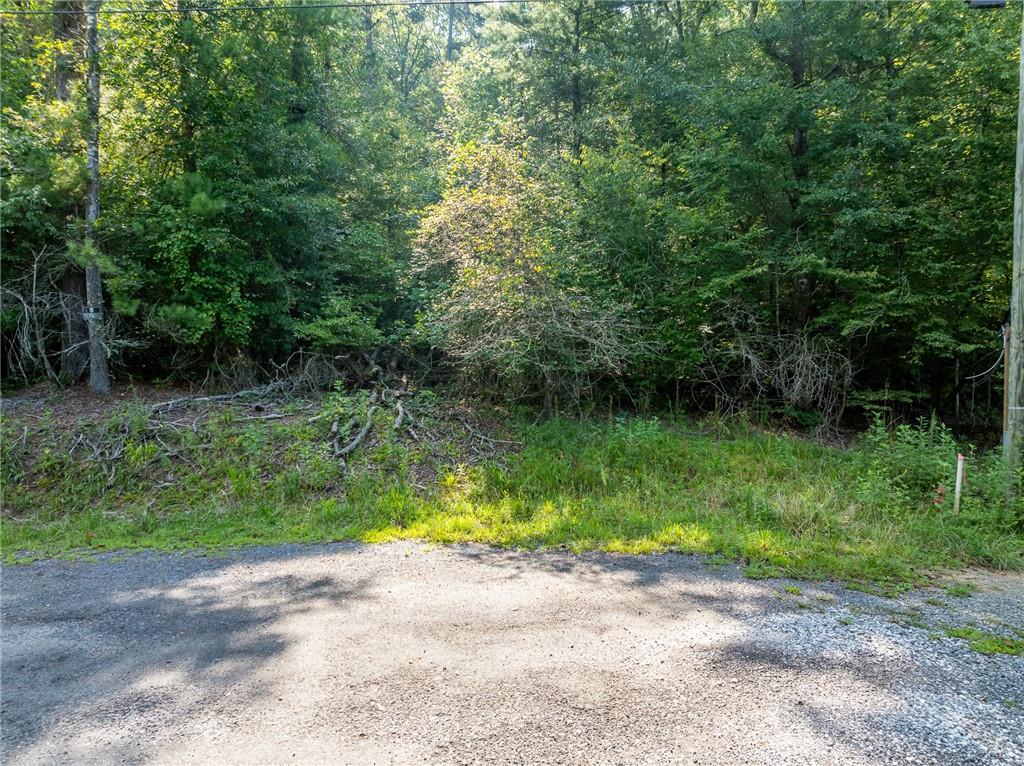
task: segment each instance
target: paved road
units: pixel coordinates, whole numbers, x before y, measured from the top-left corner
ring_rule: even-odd
[[[787,594],[784,581],[748,581],[735,566],[716,567],[686,556],[629,556],[499,552],[479,547],[434,548],[408,543],[376,546],[344,545],[259,548],[220,557],[145,554],[85,563],[47,562],[3,568],[2,761],[6,764],[422,764],[699,764],[1024,763],[1024,658],[978,655],[933,627],[967,621],[1024,620],[1024,589],[1019,578],[992,579],[989,589],[967,599],[946,598],[940,591],[913,594],[896,602],[822,585]],[[951,606],[932,605],[937,595]]]

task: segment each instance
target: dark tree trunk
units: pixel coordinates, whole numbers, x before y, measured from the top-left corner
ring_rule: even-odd
[[[449,62],[454,61],[455,47],[455,41],[454,36],[455,22],[456,6],[454,2],[448,2],[447,33],[447,41],[445,51],[445,60]]]
[[[571,91],[572,137],[572,148],[573,158],[578,164],[581,160],[582,146],[581,129],[580,125],[583,107],[581,73],[581,24],[583,8],[582,3],[577,3],[573,12],[573,29]]]
[[[62,275],[59,285],[61,299],[64,329],[62,336],[61,369],[62,378],[70,383],[78,380],[85,372],[89,364],[88,327],[82,314],[85,304],[86,287],[85,280],[85,272],[77,266],[72,266]]]
[[[82,316],[85,296],[85,271],[71,264],[61,277],[59,284],[63,319],[63,331],[61,337],[61,376],[68,382],[74,382],[83,375],[89,363],[88,328]],[[58,49],[54,64],[54,94],[57,101],[67,102],[71,97],[71,82],[82,74],[75,64],[82,49],[83,20],[82,7],[80,0],[53,0],[53,33]],[[73,209],[68,209],[68,216],[73,215]]]
[[[197,160],[195,144],[195,121],[192,103],[192,73],[190,68],[193,57],[193,23],[189,0],[180,0],[176,6],[179,12],[178,29],[181,47],[181,51],[178,63],[179,69],[179,105],[181,125],[181,137],[183,153],[182,165],[185,173],[197,173]]]
[[[68,101],[70,97],[70,83],[79,74],[74,64],[76,57],[76,50],[80,50],[80,42],[82,27],[81,3],[77,0],[53,0],[53,35],[58,48],[54,61],[54,96],[59,101]]]

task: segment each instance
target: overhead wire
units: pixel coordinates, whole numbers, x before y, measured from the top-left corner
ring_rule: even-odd
[[[288,10],[343,9],[440,6],[459,5],[463,6],[552,4],[561,0],[366,0],[361,2],[356,0],[337,2],[284,3],[213,5],[182,6],[120,7],[101,7],[95,12],[101,15],[183,14],[188,13],[226,13],[252,11],[258,12]],[[67,15],[79,15],[86,13],[84,9],[11,10],[0,8],[0,16]],[[597,4],[628,6],[665,4],[674,0],[589,0]]]
[[[1005,335],[1003,330],[1001,330],[1000,334],[1003,339],[1003,344],[998,357],[993,365],[988,369],[981,373],[974,375],[965,377],[964,380],[976,380],[984,378],[994,372],[1002,361],[1006,352]]]
[[[994,372],[1002,361],[1005,353],[1005,349],[1001,350],[995,363],[986,371],[975,375],[965,377],[964,380],[973,380],[982,378]]]

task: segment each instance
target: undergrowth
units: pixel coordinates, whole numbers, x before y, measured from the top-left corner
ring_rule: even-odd
[[[239,407],[209,408],[192,424],[154,425],[144,406],[126,404],[80,432],[43,414],[39,420],[4,417],[2,450],[3,512],[0,539],[6,561],[116,549],[218,548],[250,544],[355,539],[373,542],[404,538],[531,548],[548,546],[640,553],[672,550],[743,561],[749,576],[829,577],[891,589],[915,582],[931,570],[969,566],[1024,569],[1024,537],[1020,534],[1021,502],[1007,503],[1007,473],[994,457],[970,456],[969,480],[960,513],[953,514],[951,492],[940,492],[937,485],[952,486],[956,447],[949,433],[934,423],[888,431],[878,424],[856,448],[844,450],[732,423],[629,417],[597,421],[550,420],[537,425],[503,413],[506,432],[493,437],[522,442],[522,449],[484,454],[434,411],[430,395],[414,400],[419,435],[394,432],[389,415],[379,411],[371,437],[349,461],[347,478],[342,475],[328,445],[331,418],[363,410],[363,401],[336,394],[314,406],[295,402],[270,419]]]

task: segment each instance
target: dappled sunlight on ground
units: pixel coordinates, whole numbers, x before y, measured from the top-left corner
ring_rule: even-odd
[[[11,764],[129,760],[169,765],[197,759],[221,763],[324,762],[673,763],[699,757],[710,763],[874,763],[913,757],[925,762],[1011,763],[1023,753],[1021,710],[1008,703],[1023,698],[1020,658],[976,655],[963,641],[931,636],[920,615],[936,626],[952,619],[956,606],[914,593],[897,602],[822,584],[747,580],[736,565],[692,557],[513,552],[473,545],[440,546],[400,543],[380,546],[345,545],[250,549],[221,557],[142,555],[95,563],[42,563],[5,569],[4,757]],[[978,610],[1007,615],[1020,608],[1020,590],[973,595]],[[699,541],[699,526],[665,527]]]

